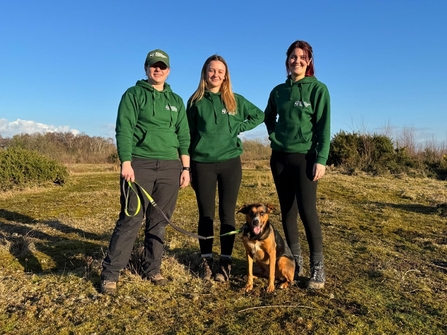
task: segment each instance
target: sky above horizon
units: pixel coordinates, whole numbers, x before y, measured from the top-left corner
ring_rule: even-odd
[[[417,141],[434,141],[447,143],[447,85],[445,81],[447,52],[446,21],[447,1],[352,0],[299,2],[283,1],[229,1],[221,2],[167,0],[163,1],[33,1],[2,1],[0,12],[0,137],[10,137],[16,134],[53,131],[81,133],[91,136],[113,137],[118,104],[124,91],[145,77],[143,66],[148,51],[158,48],[165,50],[171,57],[171,72],[167,80],[172,89],[186,101],[198,86],[201,68],[206,58],[216,53],[224,57],[228,63],[234,90],[264,111],[271,89],[286,79],[284,61],[287,47],[297,39],[308,41],[313,46],[316,77],[328,86],[331,97],[331,133],[335,134],[341,131],[351,132],[386,133],[394,137],[406,131],[413,133]],[[247,138],[267,139],[267,133],[263,124],[243,135]]]

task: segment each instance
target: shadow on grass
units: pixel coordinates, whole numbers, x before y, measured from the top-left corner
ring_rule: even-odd
[[[165,251],[167,255],[174,256],[178,262],[187,268],[193,276],[199,276],[199,270],[201,262],[200,251],[196,248],[176,248]],[[232,260],[231,273],[228,289],[234,292],[240,293],[244,291],[247,280],[247,260],[245,258],[238,258],[233,256]],[[266,294],[266,290],[268,285],[268,278],[260,275],[256,275],[253,291],[250,294],[257,296]],[[213,275],[217,272],[219,263],[218,261],[219,257],[217,254],[213,254],[214,263],[213,270]],[[305,287],[304,280],[307,278],[300,277],[299,282],[294,284],[301,288]]]
[[[98,240],[103,240],[103,237],[92,233],[86,232],[80,229],[71,227],[61,222],[56,220],[52,220],[40,221],[29,216],[14,212],[8,211],[9,210],[0,209],[0,219],[2,218],[8,221],[18,222],[29,225],[36,224],[44,224],[65,234],[76,234],[82,237],[87,239]]]
[[[82,231],[84,230],[71,227],[58,221],[39,221],[29,216],[1,209],[0,212],[0,246],[3,245],[9,252],[22,265],[25,272],[31,272],[36,273],[72,270],[77,270],[75,274],[81,277],[85,277],[85,272],[78,270],[83,269],[89,264],[89,259],[102,257],[101,247],[90,240],[104,241],[105,240],[98,235]],[[45,225],[57,231],[53,236],[39,229],[39,225]]]
[[[433,206],[428,206],[417,204],[399,204],[391,203],[375,202],[376,205],[380,207],[382,206],[389,207],[406,211],[430,215],[437,214],[437,208]]]

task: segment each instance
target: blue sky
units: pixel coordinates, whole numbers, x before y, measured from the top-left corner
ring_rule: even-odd
[[[316,77],[327,85],[331,94],[332,116],[332,134],[343,131],[381,132],[386,127],[395,134],[410,129],[420,141],[434,140],[447,143],[447,1],[400,0],[252,1],[182,1],[178,0],[150,1],[80,0],[76,1],[17,0],[1,2],[0,10],[0,135],[7,138],[19,132],[51,131],[73,131],[93,136],[114,137],[114,126],[119,100],[126,89],[145,77],[143,64],[148,51],[157,48],[165,50],[171,56],[171,72],[168,81],[174,91],[186,101],[197,86],[202,65],[208,56],[217,53],[224,57],[229,65],[234,90],[264,110],[270,90],[285,79],[285,53],[289,45],[297,39],[307,40],[313,47]],[[265,126],[261,125],[245,135],[249,137],[266,138]]]

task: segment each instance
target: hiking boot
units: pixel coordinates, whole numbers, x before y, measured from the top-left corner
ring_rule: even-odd
[[[318,262],[311,263],[311,276],[308,282],[307,287],[307,288],[314,289],[324,289],[325,279],[324,265],[323,261],[320,261]]]
[[[215,276],[215,281],[222,282],[229,281],[230,274],[232,261],[231,258],[225,257],[221,257],[219,261],[219,266],[218,271]]]
[[[208,257],[204,257],[203,259],[202,257],[202,262],[199,267],[199,275],[201,279],[206,281],[210,281],[212,277],[213,259],[214,258]]]
[[[161,275],[160,273],[155,273],[157,274],[148,277],[146,278],[150,281],[155,285],[159,286],[163,286],[167,284],[168,280]]]
[[[293,255],[295,260],[295,265],[294,280],[296,281],[300,278],[298,277],[303,277],[305,274],[303,263],[303,257],[300,255]]]
[[[100,286],[100,292],[104,294],[112,294],[116,293],[117,283],[118,282],[106,280],[102,280]]]

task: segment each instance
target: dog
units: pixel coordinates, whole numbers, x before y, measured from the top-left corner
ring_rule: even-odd
[[[269,221],[269,215],[274,209],[273,205],[257,203],[254,204],[244,205],[237,213],[245,214],[246,218],[246,222],[242,229],[242,240],[246,251],[248,266],[248,276],[245,291],[248,292],[253,289],[253,260],[257,264],[264,273],[268,275],[268,282],[267,293],[273,292],[275,288],[275,278],[281,282],[279,288],[285,289],[291,284],[294,278],[295,262],[292,252],[279,233]]]

